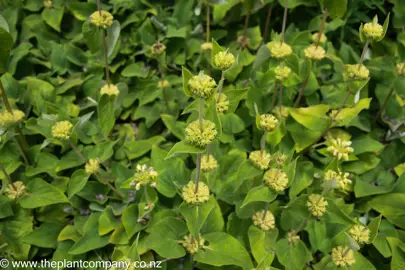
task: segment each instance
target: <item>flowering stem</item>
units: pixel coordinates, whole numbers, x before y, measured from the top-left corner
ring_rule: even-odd
[[[29,164],[27,157],[21,145],[21,141],[16,139],[17,138],[13,138],[13,139],[15,142],[17,146],[18,150],[20,153],[23,159],[25,164]],[[19,137],[20,139],[22,138],[20,137]]]
[[[304,94],[305,89],[308,83],[309,79],[312,69],[312,61],[310,60],[309,70],[307,75],[300,90],[299,94],[296,101],[294,105],[294,108],[297,108],[300,104],[302,98]]]
[[[347,102],[350,95],[351,95],[351,91],[349,88],[347,95],[346,95],[344,100],[340,107],[339,108],[335,115],[333,115],[332,120],[333,121],[335,120],[340,113],[342,109],[343,109]]]
[[[250,15],[251,15],[251,10],[249,10],[245,18],[243,33],[243,39],[247,38],[246,37],[248,24]]]
[[[269,211],[270,202],[266,202],[265,210],[263,216],[262,220],[264,221],[266,217],[267,213],[268,209]]]
[[[201,156],[202,158],[201,154],[197,154],[197,163],[196,174],[195,189],[195,193],[197,194],[199,186],[200,175],[201,169]]]
[[[362,64],[364,60],[365,54],[367,50],[369,44],[369,40],[367,40],[364,46],[360,59],[359,65],[359,69],[360,69]]]
[[[4,175],[5,179],[4,177],[2,188],[3,188],[9,184],[12,184],[12,181],[10,176],[7,172],[2,164],[0,162],[0,169]]]
[[[329,9],[325,8],[324,13],[324,15],[320,25],[320,28],[316,42],[316,47],[318,47],[320,42],[320,40],[324,31],[325,26],[328,15],[328,10]]]
[[[271,4],[268,9],[268,11],[266,19],[265,27],[263,35],[263,41],[266,41],[267,39],[269,29],[270,21],[272,13],[273,7]]]
[[[277,96],[278,84],[276,83],[274,88],[273,95],[272,103],[271,108],[271,112],[274,108],[276,103]]]
[[[394,88],[392,87],[389,92],[382,106],[378,112],[376,118],[377,119],[379,119],[380,118],[383,111],[384,111],[387,104],[392,94],[393,94]]]
[[[285,39],[285,31],[287,19],[288,5],[288,0],[285,0],[285,5],[283,18],[282,31],[281,44],[283,44]]]
[[[101,184],[105,184],[106,185],[118,195],[119,197],[124,198],[125,198],[125,195],[119,191],[106,179],[102,178],[102,176],[98,173],[96,174],[96,178]],[[103,179],[100,179],[101,178]]]
[[[283,86],[281,83],[279,93],[279,101],[280,113],[281,111],[282,104],[283,98]]]
[[[76,146],[71,139],[69,139],[69,143],[72,148],[79,158],[82,159],[83,162],[86,162],[87,160]]]
[[[203,130],[203,115],[204,103],[204,99],[200,98],[199,109],[199,121],[201,133]]]
[[[209,3],[207,3],[206,16],[206,41],[207,43],[210,42],[210,7]]]
[[[9,102],[3,85],[0,79],[0,89],[3,102],[8,112],[11,112],[9,113],[13,114],[13,112]]]
[[[264,131],[261,141],[261,155],[262,157],[265,149],[267,136],[267,132],[265,131]]]
[[[106,30],[102,29],[102,42],[104,53],[105,62],[105,66],[106,80],[108,85],[110,85],[110,77],[108,59],[108,46],[106,40],[106,36],[105,31]],[[101,1],[99,0],[97,0],[97,5],[100,16],[102,15],[101,8]]]

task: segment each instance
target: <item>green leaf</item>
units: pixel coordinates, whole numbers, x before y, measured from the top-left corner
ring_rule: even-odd
[[[189,70],[184,67],[182,67],[182,71],[183,85],[183,89],[184,93],[188,96],[192,96],[192,94],[188,87],[188,82],[193,76],[193,75]]]
[[[223,232],[216,232],[203,235],[204,239],[209,243],[205,248],[199,250],[194,256],[195,261],[207,264],[214,266],[235,265],[239,266],[245,269],[252,269],[253,265],[249,254],[239,241],[234,238],[230,235]]]
[[[55,223],[42,223],[38,228],[31,232],[23,236],[22,241],[29,244],[40,247],[46,248],[50,248],[55,249],[57,246],[58,241],[57,240],[58,236],[61,231],[63,227],[63,225]]]
[[[115,118],[114,109],[115,105],[116,97],[115,95],[111,96],[105,94],[101,96],[101,97],[97,107],[98,116],[98,120],[100,127],[102,133],[104,137],[108,137],[115,123]]]
[[[73,173],[69,182],[68,187],[67,193],[69,198],[70,198],[77,193],[81,191],[86,184],[89,178],[89,175],[83,169],[79,169]]]
[[[259,266],[266,267],[271,265],[275,256],[273,251],[276,244],[277,239],[279,232],[276,228],[266,232],[253,225],[249,227],[248,233],[249,241],[252,253],[255,260]],[[258,269],[262,268],[257,267]]]
[[[405,206],[405,194],[399,193],[393,193],[389,194],[380,195],[375,197],[368,202],[369,206],[377,211],[383,215],[387,219],[395,225],[405,230],[405,214],[402,210]]]
[[[372,243],[375,239],[377,236],[379,232],[380,222],[381,224],[382,215],[379,215],[379,216],[373,219],[367,226],[370,231],[370,235],[368,243]]]
[[[122,215],[121,220],[127,234],[128,238],[132,238],[136,233],[147,227],[147,224],[144,224],[140,222],[138,222],[138,208],[136,204],[132,204],[125,208],[125,209]]]
[[[268,187],[264,185],[262,185],[253,188],[249,191],[244,200],[241,207],[243,207],[249,203],[252,202],[271,202],[276,199],[277,195],[278,194]]]
[[[183,153],[192,154],[204,153],[205,151],[205,149],[194,146],[191,145],[183,141],[179,141],[181,142],[176,143],[170,150],[165,159],[168,159],[174,157],[179,154],[185,154]]]
[[[382,38],[380,38],[376,41],[380,41],[385,37],[389,24],[390,14],[389,12],[384,22],[383,27],[383,33],[381,37]]]
[[[19,202],[22,207],[25,208],[31,209],[59,203],[68,203],[69,201],[61,191],[57,188],[41,179],[37,178],[30,181],[26,186],[28,193],[27,195],[22,197]]]
[[[276,254],[278,259],[280,263],[284,265],[286,270],[303,269],[306,263],[312,260],[312,256],[305,245],[300,239],[294,245],[289,243],[287,239],[282,239],[276,243]]]
[[[331,127],[344,126],[345,126],[349,125],[352,120],[358,116],[358,115],[361,111],[369,108],[371,100],[371,98],[364,98],[366,99],[362,99],[351,108],[343,108],[340,112],[337,117],[332,123]]]
[[[310,130],[317,131],[324,131],[328,126],[331,120],[326,115],[330,108],[328,105],[320,104],[314,106],[303,108],[288,108],[291,115],[296,121]]]
[[[98,227],[98,231],[101,236],[105,235],[116,229],[120,224],[119,220],[115,216],[111,207],[112,206],[107,206],[101,214],[99,218]]]
[[[385,146],[378,141],[374,139],[369,135],[365,135],[360,137],[359,137],[352,141],[352,145],[351,146],[354,150],[353,154],[355,155],[362,154],[367,152],[380,153],[384,147]]]
[[[136,62],[138,63],[134,63],[127,66],[125,68],[122,72],[121,75],[125,77],[133,77],[146,78],[148,75],[149,68],[145,67],[143,62]]]
[[[6,196],[2,195],[0,195],[0,219],[2,219],[13,215],[14,213],[12,208],[10,204],[10,200]]]
[[[127,156],[131,160],[142,156],[151,150],[154,145],[158,145],[165,140],[162,136],[155,136],[148,139],[142,140],[127,140],[125,144],[125,152]]]
[[[45,8],[41,14],[41,16],[46,23],[51,27],[57,31],[60,32],[60,24],[61,24],[64,12],[64,7],[62,6],[59,8],[55,8],[49,9],[51,8]]]
[[[165,125],[173,134],[174,135],[181,140],[183,140],[185,137],[185,131],[184,131],[187,126],[188,125],[184,122],[176,121],[176,117],[175,119],[172,115],[166,114],[161,114],[161,118]]]
[[[215,205],[215,198],[211,196],[208,202],[200,205],[190,205],[184,202],[180,206],[179,210],[181,214],[182,214],[186,221],[187,226],[190,232],[194,237],[198,237],[199,233],[201,229],[208,217]]]
[[[346,12],[347,8],[347,0],[319,0],[323,5],[323,9],[324,8],[328,9],[328,11],[331,17],[334,18],[342,18]]]
[[[215,57],[219,52],[223,52],[225,51],[217,42],[213,37],[212,40],[212,46],[211,61],[211,65],[215,67],[216,67],[215,62]]]
[[[112,54],[117,44],[120,34],[120,25],[119,21],[115,20],[114,20],[113,24],[107,29],[107,40],[108,52],[108,56],[109,58]]]

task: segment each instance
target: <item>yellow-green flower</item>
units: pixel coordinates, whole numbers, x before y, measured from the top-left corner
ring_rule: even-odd
[[[313,33],[311,38],[313,43],[316,43],[318,41],[319,33],[317,32],[315,33]],[[327,40],[327,38],[325,34],[323,33],[322,33],[320,38],[319,41],[322,44],[326,42]]]
[[[365,80],[369,78],[369,70],[363,65],[357,64],[353,64],[355,65],[346,65],[346,69],[348,74],[350,78],[354,79]]]
[[[291,70],[289,67],[280,65],[276,67],[274,73],[275,71],[275,74],[276,80],[281,81],[283,81],[288,78],[289,74],[290,74]]]
[[[218,133],[216,127],[214,123],[208,120],[203,120],[202,129],[201,131],[201,128],[199,120],[192,122],[186,127],[185,132],[186,138],[185,138],[187,142],[193,145],[203,148],[214,141],[217,137]]]
[[[25,116],[24,112],[23,112],[19,110],[12,110],[12,113],[7,111],[0,112],[0,127],[6,128],[13,125],[17,124],[23,121]]]
[[[192,181],[190,181],[187,185],[183,187],[182,192],[182,196],[184,201],[189,204],[196,205],[205,203],[209,200],[210,194],[208,186],[204,183],[203,182],[199,182],[197,193],[195,192],[196,184]]]
[[[100,167],[100,161],[97,159],[89,159],[85,166],[85,170],[87,174],[92,175],[90,174],[95,174],[99,171]]]
[[[281,43],[277,41],[273,42],[269,42],[267,45],[267,46],[270,51],[272,57],[279,59],[289,56],[292,54],[292,47],[285,43],[286,42]]]
[[[311,214],[315,217],[319,217],[323,216],[327,209],[328,202],[324,199],[324,197],[318,194],[311,194],[308,198],[307,202],[307,206]]]
[[[213,155],[204,155],[201,160],[201,171],[205,173],[206,173],[210,172],[214,170],[218,167],[218,163],[216,159],[215,159]]]
[[[206,75],[202,72],[200,72],[199,75],[193,76],[188,82],[188,86],[190,91],[197,97],[206,99],[212,96],[214,93],[216,89],[216,85],[217,85],[213,78],[209,77],[211,76]]]
[[[52,128],[52,136],[55,138],[62,140],[68,140],[70,137],[73,126],[69,121],[58,121]]]
[[[220,52],[216,54],[214,60],[216,67],[217,67],[221,70],[226,70],[230,68],[234,64],[235,60],[235,58],[233,54],[226,51],[224,52]]]
[[[355,150],[351,147],[349,146],[353,143],[350,141],[343,140],[339,138],[337,139],[331,139],[330,141],[331,145],[327,148],[327,151],[331,153],[334,157],[336,157],[340,160],[342,159],[346,161],[349,160],[349,154],[353,152]]]
[[[353,226],[349,231],[350,236],[359,244],[361,244],[369,242],[370,233],[371,233],[369,229],[367,227],[360,225],[357,224]]]
[[[198,240],[195,238],[190,234],[184,236],[184,240],[182,240],[176,241],[181,244],[182,244],[185,249],[186,249],[188,253],[193,254],[197,252],[202,248],[204,248],[204,244],[205,240],[200,234]]]
[[[352,182],[349,178],[350,173],[344,173],[339,171],[337,172],[332,170],[328,170],[325,174],[324,177],[324,181],[336,181],[336,184],[339,189],[346,189]]]
[[[221,93],[218,98],[218,95],[216,95],[216,106],[217,112],[221,114],[226,112],[227,110],[228,112],[229,104],[230,103],[228,98],[225,94]]]
[[[141,165],[138,164],[136,167],[136,171],[130,186],[134,186],[136,190],[139,190],[142,186],[149,185],[149,183],[152,187],[156,186],[155,178],[159,175],[158,174],[154,169],[153,167],[149,167],[145,164]]]
[[[211,42],[206,42],[201,45],[201,50],[203,51],[212,50],[213,46]]]
[[[158,42],[152,45],[152,54],[158,56],[156,55],[160,55],[164,53],[166,49],[166,46],[163,44],[159,42]]]
[[[317,61],[322,60],[325,56],[326,53],[324,48],[320,46],[312,45],[311,45],[305,49],[304,52],[306,58]]]
[[[355,263],[355,260],[354,255],[352,250],[346,247],[342,246],[339,246],[334,248],[333,247],[331,257],[334,264],[338,267],[349,267]]]
[[[52,8],[53,5],[52,0],[44,0],[43,3],[44,7],[47,8]]]
[[[276,156],[275,160],[277,164],[277,165],[281,166],[284,165],[285,161],[287,160],[288,156],[284,154],[278,154],[280,155]]]
[[[400,63],[396,65],[396,71],[399,77],[400,76],[405,76],[405,63]]]
[[[19,198],[25,194],[26,192],[26,188],[24,183],[20,181],[17,181],[13,183],[8,185],[8,186],[5,190],[5,192],[10,200],[14,200]]]
[[[287,108],[283,106],[276,106],[272,111],[277,117],[278,118],[287,118],[289,116],[289,112]]]
[[[95,25],[99,27],[101,27],[105,29],[111,26],[113,22],[113,18],[112,14],[106,11],[102,10],[100,11],[95,11],[90,17],[90,22]]]
[[[252,219],[255,226],[259,227],[261,230],[266,231],[270,230],[275,228],[275,222],[274,215],[269,211],[262,210],[262,211],[257,212],[253,215]]]
[[[105,94],[109,96],[116,95],[118,95],[120,91],[118,89],[114,84],[107,84],[105,85],[101,88],[100,93],[101,96]]]
[[[290,231],[289,233],[288,231],[287,238],[288,242],[292,244],[293,244],[300,240],[300,236],[298,235],[297,234],[295,231]]]
[[[168,81],[166,80],[159,80],[158,83],[158,88],[162,89],[163,88],[168,88],[170,85]]]
[[[374,40],[380,39],[383,35],[384,29],[383,31],[383,26],[377,23],[373,22],[369,22],[369,23],[364,24],[362,28],[362,32],[366,37],[371,39]]]
[[[266,172],[263,177],[264,183],[277,192],[281,192],[283,191],[287,188],[288,182],[288,178],[285,172],[280,169],[274,168],[269,169],[271,170],[266,171]]]
[[[271,161],[271,155],[266,151],[261,152],[263,151],[257,150],[259,151],[254,151],[250,153],[249,158],[251,162],[252,162],[254,166],[261,170],[265,170],[268,169],[270,161]]]
[[[262,114],[261,116],[260,114],[259,124],[259,128],[262,129],[267,132],[271,132],[275,130],[278,126],[279,122],[277,119],[277,118],[270,114]]]

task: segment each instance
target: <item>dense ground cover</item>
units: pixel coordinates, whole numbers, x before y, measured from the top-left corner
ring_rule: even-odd
[[[405,265],[405,142],[404,138],[405,74],[405,2],[400,0],[187,0],[169,1],[147,0],[0,0],[0,67],[2,104],[0,114],[1,137],[0,142],[0,256],[12,261],[68,260],[75,261],[162,261],[162,269],[403,269]]]

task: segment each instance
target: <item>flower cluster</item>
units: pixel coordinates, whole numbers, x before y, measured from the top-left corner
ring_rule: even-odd
[[[218,163],[216,159],[215,159],[213,155],[204,155],[201,160],[201,171],[205,173],[206,173],[210,172],[214,170],[218,167]]]
[[[269,211],[263,210],[258,212],[257,212],[253,215],[252,219],[255,226],[259,227],[261,230],[266,231],[270,230],[275,228],[275,220],[274,215]]]
[[[275,161],[278,166],[282,166],[285,162],[287,160],[288,156],[284,154],[280,154],[275,157]]]
[[[100,161],[97,159],[89,159],[85,166],[85,170],[87,174],[92,175],[90,174],[95,174],[99,171],[100,167]]]
[[[368,79],[369,77],[369,70],[363,65],[357,64],[353,64],[355,65],[346,65],[346,69],[349,77],[353,79],[364,80]]]
[[[70,137],[73,126],[69,121],[58,121],[52,128],[52,136],[57,139],[64,140],[68,140]]]
[[[206,42],[202,44],[201,45],[201,50],[203,51],[212,50],[213,46],[211,42]]]
[[[349,248],[343,246],[339,246],[334,248],[333,247],[331,257],[334,264],[339,267],[349,267],[355,263],[354,255],[352,250]]]
[[[100,93],[101,96],[105,94],[106,95],[110,96],[114,95],[118,95],[120,91],[119,90],[116,85],[112,84],[106,84],[101,88]]]
[[[254,166],[261,170],[265,170],[268,169],[270,161],[271,161],[271,155],[266,151],[261,152],[263,151],[257,150],[259,151],[254,151],[250,153],[249,158],[251,162],[252,162]]]
[[[273,110],[272,112],[277,116],[277,118],[283,119],[281,118],[287,118],[289,116],[289,112],[287,108],[284,106],[276,106]]]
[[[192,77],[188,82],[188,86],[191,92],[196,96],[200,98],[206,99],[212,96],[214,93],[217,85],[214,79],[207,75],[206,75],[202,72],[201,72],[197,75]]]
[[[326,57],[325,56],[326,53],[324,48],[323,47],[312,44],[304,50],[304,54],[306,58],[317,61],[321,60]]]
[[[332,170],[328,170],[324,175],[324,181],[336,181],[336,184],[339,189],[346,189],[352,182],[349,178],[350,173],[344,173],[340,171],[337,172]]]
[[[312,194],[308,197],[307,206],[311,214],[315,217],[319,217],[323,216],[327,209],[328,202],[324,199],[324,197],[318,194]]]
[[[289,74],[290,74],[291,70],[289,67],[280,65],[275,68],[275,74],[276,80],[281,81],[283,81],[288,78]]]
[[[19,198],[25,194],[26,192],[26,188],[24,183],[20,181],[17,181],[13,183],[8,185],[8,186],[5,190],[5,192],[10,200],[15,200]]]
[[[336,157],[340,160],[345,160],[345,161],[349,160],[349,155],[355,150],[349,146],[353,143],[339,138],[338,138],[336,139],[331,139],[331,144],[327,149],[327,151],[331,153],[334,157]]]
[[[150,184],[152,187],[157,185],[156,184],[155,179],[158,175],[158,173],[152,168],[154,167],[149,167],[146,165],[139,165],[139,163],[136,167],[136,171],[130,186],[134,186],[136,190],[138,190],[143,186]]]
[[[400,76],[405,76],[405,63],[398,63],[396,66],[396,71],[399,77]]]
[[[228,98],[225,94],[221,93],[218,98],[218,95],[216,95],[216,106],[217,112],[221,114],[221,113],[225,113],[227,110],[228,112],[229,104],[230,103]]]
[[[17,124],[23,121],[25,116],[24,112],[23,112],[19,110],[12,110],[12,112],[5,111],[1,112],[0,113],[0,127],[6,128],[13,125]]]
[[[281,192],[287,188],[288,182],[288,178],[285,172],[280,169],[274,168],[269,169],[271,170],[266,171],[266,172],[263,177],[264,183],[277,192]]]
[[[90,22],[95,25],[99,27],[101,27],[105,29],[111,26],[113,22],[113,18],[112,14],[106,11],[102,10],[100,11],[95,11],[90,17]]]
[[[371,233],[369,229],[367,227],[360,225],[357,224],[353,226],[349,231],[350,236],[358,243],[361,244],[369,242],[370,234]]]
[[[215,55],[214,60],[215,65],[221,70],[226,70],[230,68],[231,68],[235,61],[235,58],[233,54],[225,51],[226,52],[220,52]]]
[[[164,53],[166,49],[166,46],[163,44],[159,42],[152,44],[152,54],[156,56],[160,55]]]
[[[201,130],[200,123],[197,119],[197,121],[192,122],[185,128],[186,141],[191,144],[202,148],[213,142],[216,138],[218,134],[216,127],[214,123],[208,120],[203,120],[202,126]]]
[[[187,185],[183,187],[182,192],[182,196],[184,201],[189,204],[195,205],[202,204],[208,201],[210,196],[210,192],[208,187],[205,183],[201,182],[199,184],[197,192],[196,191],[196,184],[192,181],[190,181]]]
[[[281,59],[291,55],[292,54],[292,50],[291,46],[290,46],[284,42],[282,43],[276,41],[274,42],[269,42],[267,45],[267,46],[270,51],[272,57],[279,59]]]
[[[166,80],[159,80],[158,83],[158,88],[162,89],[163,88],[168,88],[170,85],[168,81]]]
[[[300,240],[300,236],[298,235],[297,234],[295,231],[290,231],[292,232],[288,232],[287,237],[288,242],[292,244],[293,244]]]
[[[205,239],[200,235],[199,235],[198,239],[195,238],[190,234],[184,236],[184,240],[182,240],[176,241],[181,244],[182,244],[185,249],[186,249],[188,253],[193,254],[199,251],[199,249],[203,248],[204,246]]]
[[[317,42],[319,37],[319,33],[317,32],[315,33],[313,33],[311,37],[312,42],[315,43]],[[321,44],[326,43],[327,39],[326,35],[323,33],[322,33],[320,38],[319,41]]]
[[[262,129],[267,132],[271,132],[275,130],[278,126],[279,122],[277,119],[277,118],[270,114],[262,114],[261,116],[260,114],[259,124],[259,128]]]
[[[373,40],[377,40],[381,38],[382,38],[384,30],[383,29],[382,25],[379,24],[375,22],[371,22],[363,25],[361,30],[364,35],[365,36]]]

